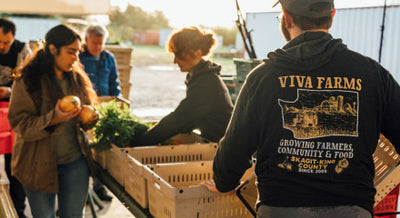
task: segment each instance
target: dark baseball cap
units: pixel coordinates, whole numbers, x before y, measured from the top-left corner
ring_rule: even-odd
[[[284,9],[290,12],[295,15],[307,17],[317,18],[322,17],[330,16],[334,9],[334,0],[279,0],[272,6],[274,7],[279,3],[281,4]],[[320,3],[329,3],[331,6],[331,10],[321,11],[314,11],[310,8],[314,5]]]

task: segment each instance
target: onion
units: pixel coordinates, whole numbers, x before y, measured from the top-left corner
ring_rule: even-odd
[[[81,101],[80,100],[77,96],[69,95],[64,97],[63,97],[60,102],[60,107],[61,111],[65,112],[69,112],[76,108],[78,108],[79,109],[81,105]]]
[[[82,122],[84,124],[88,124],[92,122],[92,121],[96,119],[97,115],[97,113],[93,107],[89,105],[83,105],[82,108],[81,112],[79,113],[78,120]]]

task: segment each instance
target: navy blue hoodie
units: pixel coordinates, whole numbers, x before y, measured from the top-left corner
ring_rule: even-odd
[[[400,152],[400,87],[387,70],[373,60],[350,50],[338,39],[333,39],[330,34],[323,32],[306,32],[295,38],[282,48],[268,54],[268,58],[249,74],[241,91],[225,136],[221,141],[214,162],[214,177],[218,190],[223,191],[233,190],[239,183],[239,178],[250,165],[250,158],[256,152],[257,163],[256,168],[260,204],[283,207],[357,205],[366,209],[372,213],[375,191],[373,184],[374,170],[372,155],[375,150],[380,133],[384,134]]]

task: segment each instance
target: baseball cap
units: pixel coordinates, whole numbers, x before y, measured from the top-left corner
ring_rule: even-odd
[[[321,17],[330,16],[334,9],[334,0],[279,0],[272,6],[274,7],[279,3],[281,4],[284,9],[294,14],[295,15],[307,17],[317,18]],[[328,3],[332,6],[330,10],[322,11],[313,11],[311,8],[312,5],[318,4],[321,3]]]

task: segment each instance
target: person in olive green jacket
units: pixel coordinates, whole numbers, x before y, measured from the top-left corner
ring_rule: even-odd
[[[43,49],[39,50],[30,62],[22,69],[20,77],[14,81],[10,102],[8,118],[11,126],[16,134],[14,149],[11,165],[13,174],[22,184],[27,195],[31,209],[34,218],[55,217],[55,197],[58,196],[58,201],[60,217],[81,217],[88,193],[89,175],[89,168],[92,162],[84,131],[88,126],[83,125],[76,119],[81,110],[76,108],[69,112],[63,112],[60,108],[60,99],[67,95],[73,95],[78,96],[83,104],[93,104],[96,100],[96,96],[89,79],[78,63],[78,57],[80,46],[80,36],[72,29],[64,25],[58,25],[50,30],[46,35],[46,43]],[[93,119],[90,124],[96,123]]]

